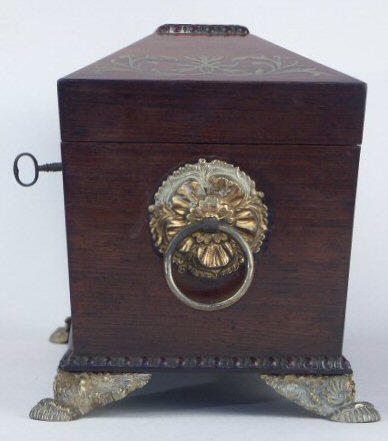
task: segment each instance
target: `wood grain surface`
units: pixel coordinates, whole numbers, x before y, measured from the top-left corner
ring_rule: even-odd
[[[349,372],[350,367],[341,356],[359,152],[362,138],[366,90],[364,83],[252,35],[244,36],[152,35],[60,80],[58,84],[61,129],[72,313],[72,350],[63,363],[72,368],[125,370],[135,366],[170,367],[184,363],[198,367],[218,364],[228,368],[256,364],[269,369],[315,371]],[[175,169],[188,162],[196,162],[199,158],[224,160],[238,166],[250,176],[265,195],[269,211],[270,231],[260,254],[254,257],[256,272],[250,289],[242,299],[229,308],[214,312],[191,310],[172,295],[164,279],[162,259],[154,247],[149,228],[148,208],[161,182]],[[236,289],[244,275],[242,270],[215,282],[199,280],[193,276],[175,274],[180,287],[195,298],[218,298]]]
[[[305,58],[253,35],[239,36],[158,35],[154,33],[130,46],[60,80],[58,85],[62,140],[67,142],[80,141],[109,142],[210,143],[353,145],[361,143],[366,91],[365,83]]]
[[[161,147],[153,144],[127,143],[84,143],[62,144],[70,278],[74,353],[79,355],[122,356],[207,356],[302,355],[341,355],[359,149],[353,146],[243,145],[172,144]],[[154,248],[149,229],[147,208],[153,201],[153,196],[164,178],[181,164],[195,162],[200,158],[224,160],[240,167],[255,180],[258,189],[264,192],[270,212],[270,231],[263,250],[255,259],[256,274],[248,293],[232,307],[214,312],[193,311],[174,297],[164,280],[162,258]]]
[[[365,86],[361,83],[352,84],[324,83],[246,83],[206,82],[149,81],[63,80],[59,85],[62,141],[189,143],[303,144],[332,145],[340,144],[351,145],[361,143],[365,98]]]

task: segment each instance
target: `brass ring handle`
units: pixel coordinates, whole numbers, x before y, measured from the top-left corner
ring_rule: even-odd
[[[166,280],[169,287],[173,293],[180,301],[194,309],[206,311],[213,311],[225,308],[230,306],[239,300],[245,294],[252,282],[254,274],[254,263],[253,254],[249,245],[241,234],[234,228],[225,224],[214,221],[204,221],[189,226],[183,229],[178,233],[174,237],[170,242],[165,253],[164,260],[164,271]],[[185,293],[180,290],[176,284],[172,274],[172,263],[174,254],[181,242],[186,238],[197,231],[221,231],[232,237],[238,244],[241,248],[245,256],[246,266],[246,274],[243,283],[235,293],[224,300],[211,303],[203,303],[189,298]]]

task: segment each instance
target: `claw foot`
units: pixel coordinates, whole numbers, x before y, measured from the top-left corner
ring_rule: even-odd
[[[79,418],[83,415],[80,412],[70,406],[61,403],[53,399],[46,398],[37,403],[31,410],[29,416],[31,419],[43,421],[56,422],[71,421]]]
[[[341,422],[354,423],[363,423],[376,422],[381,419],[378,411],[374,407],[372,403],[366,402],[353,402],[341,408],[337,411],[330,415],[329,419],[333,421]]]

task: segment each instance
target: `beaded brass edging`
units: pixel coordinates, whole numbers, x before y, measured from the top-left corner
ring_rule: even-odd
[[[195,24],[165,24],[157,27],[156,33],[160,35],[182,34],[197,35],[205,35],[209,36],[213,35],[220,36],[245,36],[249,34],[249,31],[247,27],[239,25],[217,25]]]
[[[263,357],[229,357],[207,356],[185,357],[152,357],[142,356],[134,357],[84,356],[74,355],[70,349],[62,359],[59,366],[61,370],[72,372],[125,372],[126,370],[149,371],[153,369],[181,368],[185,370],[194,369],[204,369],[249,370],[263,373],[276,374],[334,374],[339,375],[353,373],[350,364],[343,356],[297,356],[273,357],[269,356]]]

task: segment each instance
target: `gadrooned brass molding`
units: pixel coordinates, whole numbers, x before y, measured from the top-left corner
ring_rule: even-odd
[[[249,30],[245,26],[237,25],[218,25],[196,24],[165,24],[157,27],[156,33],[160,35],[180,35],[178,34],[192,35],[221,36],[245,36],[249,34]]]
[[[353,423],[374,422],[381,420],[378,412],[370,402],[355,402],[355,384],[351,375],[269,375],[263,374],[259,377],[278,393],[287,399],[310,411],[333,421]]]
[[[47,398],[42,400],[31,409],[30,416],[31,419],[46,421],[69,421],[77,419],[83,416],[97,408],[104,406],[115,401],[122,400],[132,392],[146,385],[151,378],[151,374],[117,373],[73,373],[59,370],[54,381],[54,399]]]
[[[253,254],[258,252],[265,238],[268,227],[267,207],[263,202],[264,194],[256,190],[254,181],[237,167],[223,161],[215,160],[209,162],[201,158],[197,163],[184,165],[173,172],[162,184],[155,195],[155,203],[148,208],[151,215],[150,228],[155,245],[161,253],[165,254],[171,240],[184,229],[192,225],[211,219],[235,228],[248,244]],[[178,266],[180,273],[188,270],[197,277],[214,279],[235,272],[245,260],[243,252],[234,239],[224,232],[220,231],[213,232],[197,231],[183,239],[173,257],[173,262]]]

